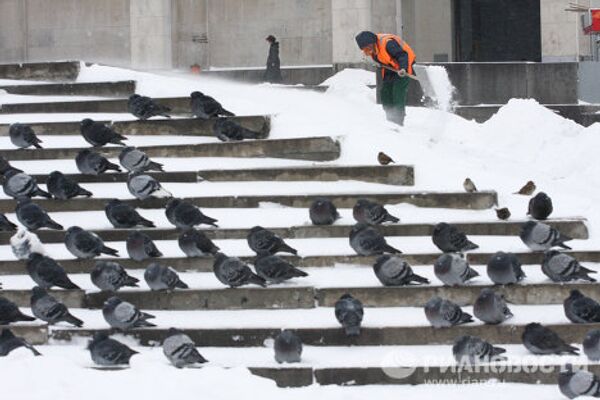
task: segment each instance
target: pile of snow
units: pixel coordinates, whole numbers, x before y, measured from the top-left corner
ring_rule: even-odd
[[[435,95],[435,99],[434,100],[438,109],[448,112],[452,111],[454,107],[454,99],[455,89],[450,80],[446,69],[442,66],[425,66],[425,70],[428,78],[422,78],[428,80]]]

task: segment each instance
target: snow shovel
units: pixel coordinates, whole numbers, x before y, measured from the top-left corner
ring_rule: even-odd
[[[416,75],[412,75],[408,74],[404,75],[414,80],[418,81],[425,96],[429,98],[433,101],[436,101],[438,97],[428,77],[425,67],[417,64],[413,64],[413,69]],[[375,62],[376,65],[380,67],[397,73],[399,71],[391,67]]]

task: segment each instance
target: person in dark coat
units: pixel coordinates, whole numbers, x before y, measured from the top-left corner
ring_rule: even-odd
[[[269,35],[265,40],[270,43],[269,53],[268,55],[265,75],[264,80],[271,83],[278,83],[282,81],[280,66],[279,51],[279,43],[273,35]]]

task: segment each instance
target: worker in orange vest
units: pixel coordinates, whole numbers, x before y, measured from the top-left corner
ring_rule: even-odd
[[[385,68],[381,68],[378,72],[382,77],[382,85],[380,94],[381,102],[386,113],[387,120],[403,125],[405,116],[405,108],[409,82],[408,74],[413,75],[413,65],[416,59],[414,51],[398,36],[391,34],[378,34],[368,31],[363,31],[355,37],[358,47],[362,50],[364,54],[371,57],[375,62],[393,69],[394,71]]]

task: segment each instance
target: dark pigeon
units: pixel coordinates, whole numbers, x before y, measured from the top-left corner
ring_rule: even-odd
[[[170,328],[163,342],[163,353],[167,358],[175,367],[180,368],[191,366],[208,362],[197,350],[195,344],[190,337],[181,331],[174,328]]]
[[[558,383],[561,393],[570,399],[573,399],[581,396],[592,397],[600,397],[600,379],[592,373],[586,370],[581,369],[573,370],[573,366],[570,364],[566,364],[565,369],[560,371],[558,377]]]
[[[522,337],[522,342],[527,349],[534,354],[542,355],[555,354],[569,354],[578,355],[579,350],[576,348],[566,343],[552,330],[537,323],[529,323],[525,328]]]
[[[434,264],[434,272],[437,278],[447,286],[457,286],[462,285],[473,278],[479,276],[478,272],[471,268],[461,253],[444,253],[438,258]]]
[[[278,363],[295,363],[301,361],[302,347],[301,339],[292,331],[288,330],[284,330],[276,336],[274,343],[275,359]]]
[[[142,261],[146,259],[160,257],[163,255],[157,248],[149,236],[139,231],[133,231],[128,236],[126,242],[126,248],[130,258],[136,261]]]
[[[489,288],[482,289],[473,306],[473,313],[477,318],[486,324],[499,324],[514,316],[508,307],[508,306],[503,295],[497,294]]]
[[[111,128],[102,123],[91,120],[93,119],[86,118],[81,121],[80,126],[80,132],[84,139],[94,147],[99,147],[108,144],[115,144],[125,146],[124,140],[128,139],[116,132]]]
[[[341,218],[334,204],[328,199],[320,197],[314,200],[311,205],[309,209],[309,215],[311,222],[315,225],[331,225],[337,220]]]
[[[27,262],[26,268],[30,276],[36,284],[45,289],[49,289],[55,286],[65,289],[80,289],[77,285],[72,282],[69,278],[63,267],[52,258],[36,253],[32,253]]]
[[[43,147],[39,144],[43,142],[36,136],[36,135],[32,128],[28,125],[18,123],[10,124],[9,130],[9,134],[11,142],[17,147],[23,149],[33,146],[39,150]]]
[[[67,200],[79,196],[91,197],[92,193],[82,187],[76,182],[58,171],[52,171],[47,180],[46,185],[49,193],[53,195],[56,199]]]
[[[571,290],[570,295],[563,303],[563,306],[566,317],[573,323],[595,323],[600,322],[600,304],[591,298],[585,296],[578,290]]]
[[[3,213],[0,213],[0,231],[13,231],[17,230],[17,225],[16,225],[9,220],[8,219]]]
[[[35,179],[28,175],[22,172],[18,172],[15,170],[10,170],[4,174],[3,190],[5,194],[13,198],[18,199],[24,197],[39,197],[52,198],[52,195],[40,189],[37,184]]]
[[[472,316],[464,311],[456,304],[451,301],[443,299],[437,296],[433,296],[425,305],[424,310],[427,319],[434,328],[445,328],[473,322]]]
[[[42,207],[34,203],[28,198],[20,198],[16,208],[16,214],[18,219],[21,223],[24,226],[28,229],[33,231],[44,227],[49,229],[62,230],[63,226],[54,221]]]
[[[349,294],[344,294],[335,304],[335,315],[339,323],[343,326],[346,336],[356,336],[360,335],[361,324],[364,314],[363,306],[360,301]]]
[[[385,208],[385,207],[376,202],[370,201],[366,199],[359,199],[356,203],[353,209],[353,218],[359,223],[364,223],[372,225],[379,225],[387,222],[398,223],[400,219],[390,214]]]
[[[124,330],[141,327],[153,327],[157,325],[147,322],[148,319],[156,318],[153,315],[143,312],[136,308],[133,304],[123,301],[118,298],[113,296],[105,301],[102,311],[104,318],[109,325],[113,328]]]
[[[4,175],[11,171],[18,173],[23,171],[19,169],[12,166],[4,157],[0,156],[0,175]]]
[[[213,265],[213,271],[218,280],[222,283],[233,288],[248,284],[256,284],[265,287],[267,282],[259,276],[253,273],[249,266],[239,259],[234,257],[229,257],[222,253],[219,252],[215,254],[215,259]]]
[[[168,114],[171,110],[170,108],[159,104],[149,97],[141,96],[137,94],[134,94],[129,97],[128,104],[128,111],[136,117],[141,120],[145,120],[155,116],[163,116],[168,118],[172,117]]]
[[[593,361],[600,361],[600,329],[591,329],[586,335],[583,341],[583,348],[584,352],[588,358]]]
[[[218,118],[213,125],[213,132],[218,139],[224,142],[233,141],[241,141],[245,139],[259,139],[263,136],[260,132],[256,132],[243,127],[231,119],[223,118]]]
[[[9,300],[4,297],[0,296],[0,325],[7,325],[11,323],[22,321],[34,321],[36,318],[26,315],[21,312],[16,304]]]
[[[453,225],[445,223],[438,223],[434,228],[432,235],[432,241],[442,252],[463,252],[476,249],[480,246],[468,240],[466,235]]]
[[[568,254],[562,253],[556,250],[549,250],[545,252],[542,264],[542,272],[554,282],[567,282],[577,280],[579,279],[592,282],[597,281],[588,275],[597,272],[582,266],[575,258]]]
[[[268,282],[277,284],[296,277],[305,277],[309,275],[307,273],[297,268],[293,265],[287,262],[280,257],[275,255],[263,254],[257,256],[254,266],[257,274]]]
[[[499,355],[506,352],[505,348],[497,347],[477,337],[465,335],[457,338],[455,341],[452,349],[455,360],[460,364],[465,364],[469,365],[476,364],[480,362],[503,361],[508,358]]]
[[[78,327],[82,327],[84,322],[70,314],[66,306],[48,294],[46,290],[38,286],[37,286],[32,289],[31,304],[31,308],[35,317],[51,324],[55,324],[63,321]]]
[[[150,160],[146,153],[134,147],[124,147],[119,156],[119,162],[124,168],[130,172],[158,171],[163,172],[163,164],[158,163]]]
[[[400,286],[409,285],[415,283],[429,284],[429,280],[414,273],[411,267],[405,259],[400,256],[392,255],[381,255],[376,261],[373,267],[374,272],[379,281],[385,286]]]
[[[107,333],[103,332],[98,332],[94,334],[93,339],[89,342],[87,347],[91,354],[91,357],[94,363],[101,366],[116,366],[129,365],[130,359],[133,355],[138,354],[138,352],[131,349],[127,346],[113,339],[109,338]]]
[[[150,263],[146,269],[144,274],[144,278],[151,290],[166,290],[171,291],[177,288],[183,289],[187,289],[190,287],[180,279],[178,273],[171,268],[161,265],[158,263]]]
[[[247,241],[250,248],[258,255],[272,255],[281,252],[291,253],[292,254],[297,255],[297,250],[286,244],[280,236],[260,226],[256,226],[252,228],[247,236]]]
[[[524,279],[526,276],[522,269],[521,264],[516,255],[512,253],[507,253],[499,251],[492,256],[488,262],[487,267],[487,273],[489,278],[496,284],[504,285],[517,283]]]
[[[352,227],[349,237],[349,241],[350,245],[358,255],[367,256],[380,255],[384,253],[399,254],[401,251],[387,244],[385,237],[374,228],[367,224],[359,223]]]
[[[96,262],[94,269],[91,272],[91,282],[102,291],[116,292],[122,287],[138,287],[139,279],[128,275],[126,271],[119,263],[111,261],[101,260]]]
[[[561,247],[565,249],[571,250],[571,248],[563,243],[573,239],[561,233],[558,230],[543,223],[532,221],[528,221],[522,225],[519,237],[520,237],[524,244],[534,251],[546,251],[553,247]]]
[[[191,98],[190,105],[192,113],[195,117],[206,120],[220,116],[236,116],[233,113],[223,108],[221,104],[211,96],[208,96],[198,91],[191,92]]]
[[[0,357],[6,356],[14,350],[21,347],[24,347],[28,349],[36,356],[41,356],[41,354],[29,343],[23,338],[15,336],[11,330],[7,328],[3,328],[0,334]]]
[[[165,211],[167,218],[172,224],[178,228],[192,228],[197,225],[204,224],[218,227],[216,219],[207,216],[200,211],[200,209],[191,203],[181,199],[173,198],[167,203]]]
[[[156,227],[153,222],[146,219],[137,212],[134,207],[118,199],[113,199],[106,204],[105,209],[106,216],[112,225],[116,228],[132,228],[138,226],[138,225],[148,227]]]
[[[127,181],[127,187],[130,193],[139,200],[144,200],[150,198],[168,198],[172,197],[172,194],[163,188],[158,180],[149,175],[140,173],[129,173]]]
[[[185,253],[187,257],[203,257],[209,255],[213,255],[221,249],[213,243],[204,233],[193,228],[189,228],[181,232],[178,239],[178,244],[181,250]]]
[[[552,200],[547,194],[543,192],[539,192],[536,196],[530,199],[528,206],[528,214],[535,219],[540,220],[546,220],[553,210]]]
[[[85,175],[92,175],[97,176],[109,170],[113,170],[118,172],[122,172],[119,166],[109,161],[101,155],[89,149],[82,149],[77,155],[75,159],[76,165],[80,172]]]
[[[77,226],[72,226],[66,232],[64,241],[67,248],[74,256],[80,259],[90,259],[100,255],[101,254],[107,254],[113,256],[118,256],[118,251],[109,247],[105,246],[103,241],[97,234],[84,230]]]

